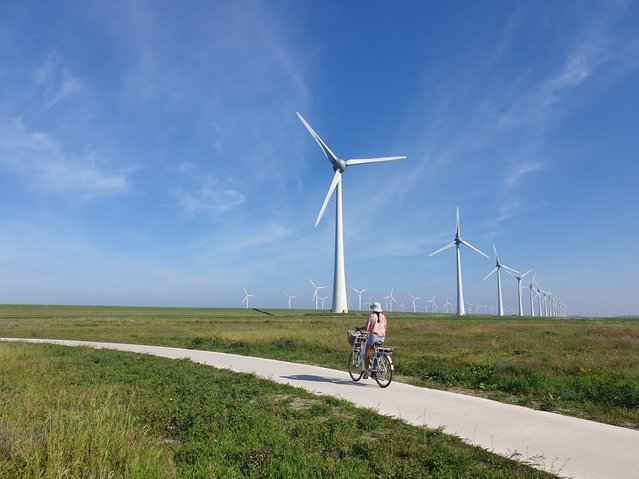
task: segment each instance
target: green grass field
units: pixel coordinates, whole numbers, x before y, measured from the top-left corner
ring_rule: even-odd
[[[508,318],[390,313],[387,345],[394,346],[398,379],[420,385],[464,392],[540,409],[558,412],[631,428],[639,429],[639,320],[603,319],[594,320],[531,318]],[[120,307],[0,306],[0,336],[78,339],[173,346],[267,357],[344,369],[348,352],[345,329],[365,322],[365,313],[332,315],[325,312],[296,310],[267,310],[271,315],[244,309],[134,308]]]
[[[329,397],[318,397],[291,387],[182,360],[174,360],[122,352],[18,343],[0,343],[0,478],[107,478],[286,478],[376,478],[540,478],[552,476],[463,443],[457,438],[435,431],[408,425]]]

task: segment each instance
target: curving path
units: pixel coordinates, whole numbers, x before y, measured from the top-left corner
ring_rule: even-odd
[[[475,397],[413,386],[395,382],[385,389],[380,389],[373,380],[351,381],[348,372],[294,363],[222,353],[156,346],[65,340],[0,338],[0,341],[25,341],[33,343],[50,343],[68,346],[85,346],[148,354],[170,358],[188,358],[195,362],[239,372],[253,373],[266,379],[302,388],[317,394],[335,396],[415,425],[444,429],[446,433],[455,434],[467,442],[507,457],[514,457],[535,467],[563,477],[590,478],[639,479],[639,431],[594,422],[526,408]]]

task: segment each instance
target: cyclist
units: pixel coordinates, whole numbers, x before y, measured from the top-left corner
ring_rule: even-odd
[[[387,321],[385,316],[382,311],[381,304],[378,302],[374,302],[369,308],[371,312],[366,325],[362,328],[358,328],[358,330],[365,330],[370,333],[368,338],[365,355],[365,371],[363,377],[366,380],[369,376],[369,370],[370,356],[376,344],[378,346],[384,343]]]

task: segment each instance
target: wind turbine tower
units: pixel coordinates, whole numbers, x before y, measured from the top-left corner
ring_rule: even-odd
[[[315,226],[319,224],[329,200],[336,189],[335,248],[334,269],[333,297],[332,308],[332,313],[348,313],[347,302],[344,257],[343,224],[342,211],[342,188],[341,181],[342,175],[348,166],[404,159],[406,156],[398,156],[377,158],[361,159],[353,159],[343,160],[338,158],[304,119],[298,112],[298,117],[319,145],[332,165],[334,176],[317,218]]]
[[[484,281],[489,277],[496,272],[497,274],[498,301],[498,312],[497,310],[499,316],[504,316],[504,312],[502,296],[500,271],[502,267],[503,268],[508,271],[518,275],[522,275],[519,271],[512,269],[505,265],[501,264],[494,242],[493,244],[496,260],[496,265],[494,269],[484,277]]]
[[[431,256],[450,248],[455,247],[456,251],[457,279],[457,315],[461,316],[465,314],[462,280],[461,263],[460,250],[459,245],[463,244],[473,250],[489,259],[489,257],[485,254],[461,238],[459,214],[459,207],[457,207],[456,220],[456,229],[455,238],[452,242],[428,255]]]

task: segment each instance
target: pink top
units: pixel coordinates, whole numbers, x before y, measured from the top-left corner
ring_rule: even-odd
[[[383,313],[379,313],[379,323],[378,320],[377,313],[372,312],[369,316],[365,329],[376,336],[385,337],[386,327],[387,323],[385,315]]]

